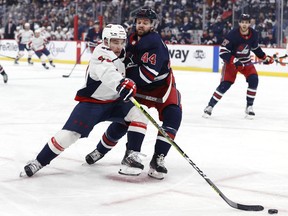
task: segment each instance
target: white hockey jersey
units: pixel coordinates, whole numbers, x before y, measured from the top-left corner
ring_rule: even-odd
[[[46,45],[47,41],[44,37],[40,36],[38,37],[34,37],[29,41],[28,46],[31,48],[35,51],[39,51],[44,49],[45,47],[45,43]]]
[[[120,82],[125,76],[125,66],[123,62],[118,58],[110,48],[101,43],[95,48],[86,71],[86,82],[82,89],[78,90],[75,100],[80,101],[92,102],[97,103],[108,103],[118,99],[119,95],[116,89]]]
[[[31,39],[34,35],[33,31],[31,30],[26,30],[22,29],[21,31],[20,29],[18,36],[17,34],[17,39],[19,40],[21,44],[27,44]]]

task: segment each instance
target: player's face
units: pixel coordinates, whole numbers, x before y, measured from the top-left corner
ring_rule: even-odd
[[[151,20],[147,18],[137,18],[136,23],[136,30],[138,35],[141,36],[146,34],[151,31],[152,25]]]
[[[240,22],[239,23],[241,33],[246,33],[247,32],[250,25],[250,22],[247,20],[243,20]]]
[[[125,46],[125,40],[123,39],[110,39],[110,49],[114,52],[117,57],[120,55],[122,50]]]

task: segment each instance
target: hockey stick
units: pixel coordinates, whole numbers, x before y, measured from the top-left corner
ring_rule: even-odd
[[[70,76],[73,72],[76,66],[78,61],[84,53],[87,48],[86,46],[85,48],[80,55],[78,60],[76,62],[74,66],[70,72],[70,73],[66,75],[62,75],[62,77],[67,78],[71,77]]]
[[[288,57],[288,55],[287,54],[283,56],[277,57],[277,54],[274,54],[273,57],[276,63],[283,64],[288,64],[288,62],[282,62],[282,59],[286,59],[284,58]]]
[[[176,149],[189,163],[206,181],[218,194],[226,203],[232,207],[240,210],[251,211],[260,211],[264,210],[264,207],[260,205],[245,205],[237,203],[234,202],[227,198],[218,188],[200,169],[186,154],[176,143],[164,130],[161,126],[159,126],[152,116],[132,97],[130,99],[135,106],[143,113],[158,130],[169,142],[172,146],[174,146]]]
[[[12,57],[0,54],[0,56],[2,56],[10,59],[14,59],[15,60],[17,58],[13,57]]]
[[[278,57],[278,55],[277,57],[278,53],[275,53],[273,56],[273,58],[276,60],[274,61],[280,64],[288,64],[288,62],[283,62],[280,60],[287,58],[288,56],[288,42],[286,45],[286,54],[282,56]]]

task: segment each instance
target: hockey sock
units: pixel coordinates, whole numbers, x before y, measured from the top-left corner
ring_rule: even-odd
[[[114,140],[105,133],[107,132],[105,132],[102,137],[102,138],[99,142],[97,146],[97,149],[100,153],[105,154],[109,151],[117,144],[118,140]]]
[[[49,164],[50,164],[51,161],[59,155],[57,154],[56,154],[52,151],[48,145],[48,143],[47,143],[38,155],[36,159],[37,159],[39,163],[43,166],[45,166]]]
[[[247,92],[246,97],[247,102],[247,106],[252,106],[254,102],[256,95],[258,85],[259,81],[258,79],[258,75],[254,74],[253,74],[249,76],[246,80],[248,84]]]
[[[227,81],[222,81],[219,86],[218,86],[213,94],[213,95],[210,100],[208,105],[214,107],[223,96],[226,91],[231,87],[232,83]]]
[[[182,111],[180,107],[175,105],[169,105],[164,109],[162,114],[163,118],[163,123],[162,127],[169,136],[174,140],[174,139],[179,128],[181,123],[182,117]],[[171,146],[169,142],[162,134],[158,133],[156,142],[155,147],[155,152],[157,155],[164,154],[164,156],[166,156]]]
[[[112,123],[111,123],[106,131],[103,135],[102,138],[97,145],[97,149],[100,153],[105,154],[113,148],[117,143],[119,139],[123,137],[126,133],[128,128],[128,126],[120,123],[114,122]]]
[[[142,143],[144,139],[147,128],[147,125],[143,123],[139,122],[131,122],[129,126],[127,136],[128,142],[127,149],[132,150],[138,152],[142,151],[141,150]]]

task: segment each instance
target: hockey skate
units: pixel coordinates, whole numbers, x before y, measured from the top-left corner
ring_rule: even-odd
[[[201,116],[204,118],[209,118],[211,116],[213,108],[212,106],[207,106],[204,110],[204,114]]]
[[[45,62],[44,64],[41,65],[46,69],[50,69],[49,68],[46,64]]]
[[[163,154],[159,155],[154,154],[150,163],[150,169],[148,173],[148,177],[149,176],[156,179],[160,180],[164,179],[164,174],[167,174],[168,170],[167,169],[164,165],[165,162],[164,159],[165,158]]]
[[[121,163],[121,167],[118,173],[124,175],[136,176],[140,175],[143,169],[144,169],[144,165],[141,163],[142,161],[139,155],[143,156],[147,156],[143,154],[142,153],[131,150],[127,150]]]
[[[33,65],[35,63],[30,60],[28,60],[28,65]]]
[[[29,162],[28,163],[24,168],[25,173],[23,172],[20,173],[20,176],[25,176],[25,174],[29,177],[33,176],[34,174],[40,170],[43,166],[36,160],[33,160]]]
[[[96,149],[93,151],[87,155],[86,155],[85,159],[88,164],[91,165],[95,163],[99,160],[104,157],[104,154],[101,153]]]
[[[7,83],[8,81],[8,75],[4,72],[2,73],[0,74],[2,74],[4,83]]]
[[[18,65],[19,63],[17,57],[14,62],[15,65]]]
[[[52,67],[55,67],[55,64],[54,66],[53,61],[51,61],[49,62]]]
[[[253,112],[253,107],[251,106],[247,106],[245,111],[246,115],[245,118],[253,120],[251,119],[254,119],[255,115],[254,110]]]

